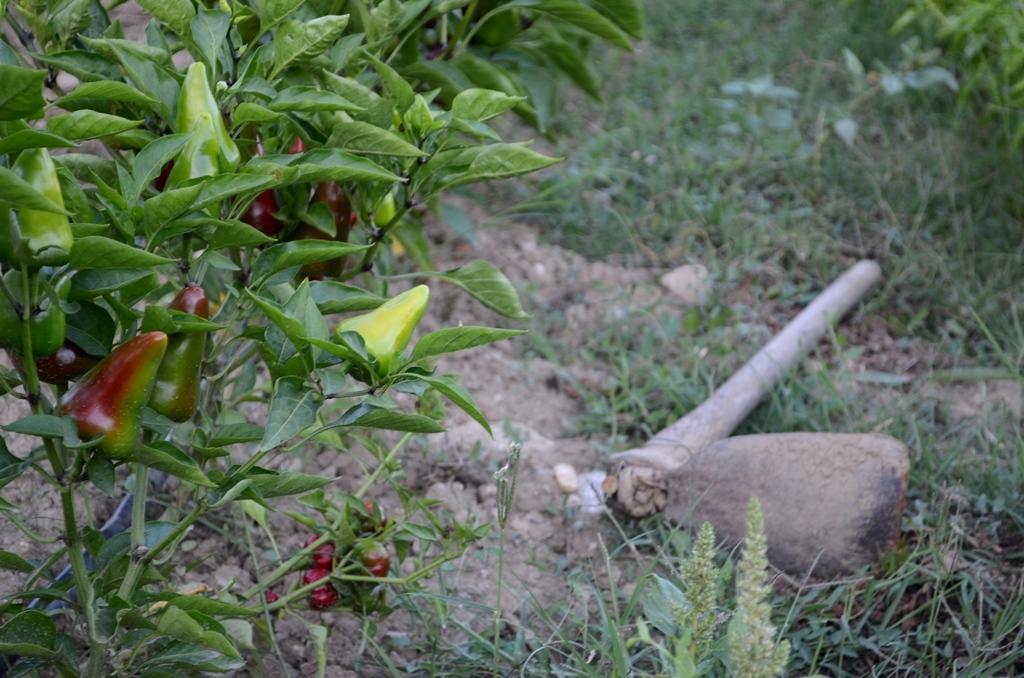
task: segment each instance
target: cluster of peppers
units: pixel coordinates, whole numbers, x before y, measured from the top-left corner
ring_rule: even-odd
[[[76,419],[79,435],[90,438],[103,434],[99,447],[111,458],[125,458],[132,452],[140,439],[142,411],[146,405],[167,418],[179,423],[191,419],[199,404],[201,371],[207,333],[202,331],[176,333],[170,336],[160,330],[143,333],[123,343],[108,355],[66,394],[61,404],[62,410]],[[201,286],[189,284],[175,298],[169,308],[209,319],[209,303]]]
[[[367,575],[377,578],[387,577],[390,571],[390,557],[386,548],[375,536],[380,534],[389,525],[389,521],[378,506],[368,499],[363,504],[366,515],[358,517],[358,532],[363,536],[352,550]],[[310,607],[316,610],[328,609],[338,604],[341,595],[333,583],[327,582],[340,557],[344,555],[333,541],[326,541],[318,546],[311,555],[310,566],[303,571],[300,580],[300,586],[308,586],[322,581],[326,582],[311,591],[308,600]],[[280,598],[273,590],[267,590],[264,596],[269,605]],[[309,536],[303,545],[303,549],[312,546],[321,536],[314,534]]]

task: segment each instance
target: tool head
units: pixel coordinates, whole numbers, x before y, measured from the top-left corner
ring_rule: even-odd
[[[666,477],[667,499],[664,511],[667,518],[692,527],[710,521],[719,538],[735,544],[745,536],[745,513],[751,497],[757,496],[763,508],[770,560],[776,567],[797,575],[812,572],[816,577],[850,573],[863,565],[874,563],[899,535],[906,493],[909,457],[906,445],[888,436],[873,434],[788,433],[740,436],[719,440],[693,456]]]

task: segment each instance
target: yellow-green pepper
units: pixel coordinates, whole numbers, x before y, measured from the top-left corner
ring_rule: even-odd
[[[346,319],[336,328],[339,334],[349,331],[356,332],[362,338],[369,353],[376,358],[383,373],[387,373],[400,353],[404,350],[427,307],[429,299],[429,288],[425,285],[419,285],[391,299],[372,311],[365,314]]]

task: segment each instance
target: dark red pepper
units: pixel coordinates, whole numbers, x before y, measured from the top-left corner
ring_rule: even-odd
[[[275,194],[271,189],[259,194],[251,204],[241,220],[268,236],[274,237],[282,230],[282,224],[275,215],[279,208]]]
[[[323,568],[314,567],[314,568],[307,570],[303,573],[302,582],[304,586],[327,578],[330,576],[330,570]]]
[[[309,598],[310,608],[320,610],[327,609],[337,604],[338,600],[338,595],[337,590],[329,584],[313,590]]]
[[[64,384],[79,377],[96,365],[98,359],[87,354],[77,346],[69,341],[65,340],[64,344],[53,354],[45,356],[36,356],[34,360],[36,369],[39,379],[46,383],[57,384]],[[12,350],[9,354],[12,362],[19,371],[23,371],[23,360],[21,354]]]

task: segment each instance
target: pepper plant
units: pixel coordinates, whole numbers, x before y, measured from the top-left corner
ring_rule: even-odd
[[[3,397],[25,401],[32,413],[2,428],[36,441],[28,455],[16,456],[0,441],[0,488],[14,482],[37,482],[59,496],[64,525],[42,559],[2,552],[0,566],[24,573],[23,589],[0,598],[0,650],[5,668],[20,675],[42,669],[66,675],[169,675],[180,670],[214,672],[238,669],[265,648],[275,617],[301,609],[346,609],[363,616],[387,612],[389,595],[412,586],[486,534],[489,525],[449,524],[401,483],[401,455],[411,436],[442,431],[435,407],[402,407],[391,393],[449,401],[488,429],[487,419],[453,375],[437,374],[433,358],[521,334],[515,329],[452,326],[411,339],[435,285],[455,285],[492,310],[513,319],[526,317],[512,283],[492,264],[478,260],[448,271],[434,270],[418,224],[447,190],[547,168],[558,160],[502,138],[490,122],[509,111],[543,131],[555,109],[558,78],[567,77],[596,97],[600,92],[585,55],[594,40],[628,49],[642,22],[636,0],[260,0],[144,0],[148,21],[138,41],[101,0],[7,0],[0,10],[0,341],[15,367],[0,370]],[[256,585],[183,593],[175,579],[179,544],[198,523],[240,530],[235,542],[249,544]],[[275,470],[275,456],[326,446],[343,455],[357,444],[377,458],[358,491],[344,495],[322,475]],[[286,514],[310,539],[292,552],[277,549],[268,516],[286,495],[304,509]],[[125,498],[104,526],[79,510],[97,491]],[[389,488],[404,510],[389,518],[365,495],[378,486]],[[0,500],[8,524],[39,540],[11,503]],[[256,554],[253,525],[267,531],[275,554]],[[242,404],[268,403],[264,417],[244,418]],[[169,496],[158,512],[146,498],[155,486]],[[390,245],[398,238],[412,256],[398,261]]]

